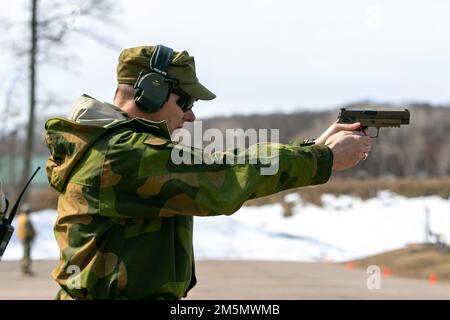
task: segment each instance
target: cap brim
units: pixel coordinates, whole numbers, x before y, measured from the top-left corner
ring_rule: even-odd
[[[192,97],[201,100],[211,100],[217,97],[216,96],[216,95],[209,90],[204,86],[201,83],[197,82],[198,83],[190,84],[179,84],[180,88]]]

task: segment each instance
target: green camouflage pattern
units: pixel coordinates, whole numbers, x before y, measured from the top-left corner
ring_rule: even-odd
[[[194,253],[192,240],[194,216],[230,215],[237,211],[246,200],[269,195],[287,189],[327,182],[331,173],[332,155],[330,150],[323,146],[302,147],[279,144],[273,146],[279,151],[279,170],[275,175],[265,176],[260,174],[261,164],[250,164],[250,160],[258,154],[256,147],[213,154],[216,161],[232,151],[235,156],[243,155],[248,161],[244,164],[187,164],[175,165],[171,160],[172,148],[182,149],[193,157],[202,157],[202,150],[186,147],[171,141],[165,123],[157,123],[141,119],[126,118],[104,126],[82,124],[80,119],[71,120],[55,117],[46,122],[46,141],[51,153],[47,163],[47,173],[50,183],[60,194],[58,204],[58,215],[54,230],[61,252],[59,265],[51,274],[61,287],[59,298],[92,299],[181,299],[196,283],[194,267]],[[93,105],[100,103],[90,97]],[[111,109],[111,105],[104,104],[102,107]],[[82,272],[76,273],[77,267]]]
[[[167,72],[167,78],[176,79],[180,88],[190,96],[197,99],[204,100],[211,100],[217,96],[199,82],[196,73],[195,61],[194,57],[189,55],[187,51],[178,52],[174,50]],[[117,83],[134,85],[141,71],[150,72],[150,59],[155,51],[155,46],[142,46],[124,49],[119,56],[117,68]]]

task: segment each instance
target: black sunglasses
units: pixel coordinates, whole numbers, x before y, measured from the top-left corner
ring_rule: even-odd
[[[191,97],[180,89],[176,88],[175,87],[172,91],[173,93],[178,95],[179,97],[176,102],[178,106],[182,109],[183,112],[187,112],[192,109],[194,104],[197,99]]]

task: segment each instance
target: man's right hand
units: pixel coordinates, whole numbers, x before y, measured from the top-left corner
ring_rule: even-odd
[[[366,157],[366,154],[370,152],[372,142],[370,137],[365,135],[363,132],[351,131],[339,131],[328,138],[325,143],[333,152],[333,165],[332,169],[336,171],[344,170],[353,167]]]

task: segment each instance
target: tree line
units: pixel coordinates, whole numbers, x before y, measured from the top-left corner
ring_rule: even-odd
[[[399,128],[381,128],[379,137],[374,140],[372,150],[366,161],[361,161],[359,165],[353,169],[338,173],[343,177],[416,177],[420,178],[431,177],[443,177],[450,176],[450,106],[433,106],[426,104],[412,104],[405,106],[388,106],[367,104],[362,107],[366,109],[383,110],[406,108],[410,110],[411,116],[410,125],[406,125]],[[279,129],[279,143],[287,143],[297,138],[316,138],[333,122],[337,119],[339,108],[330,111],[302,112],[287,114],[276,113],[263,115],[259,114],[242,116],[218,117],[203,120],[203,129],[216,128],[223,132],[227,129]],[[0,153],[1,157],[22,155],[20,145],[24,144],[25,137],[15,133],[4,136],[0,145]],[[35,142],[35,155],[48,155],[48,150],[45,144],[43,127],[39,126],[33,138]],[[352,105],[353,108],[359,108],[359,105]],[[38,122],[43,123],[44,118]]]

